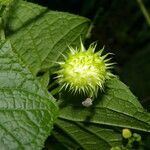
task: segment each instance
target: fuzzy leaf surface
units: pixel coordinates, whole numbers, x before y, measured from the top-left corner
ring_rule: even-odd
[[[27,150],[33,149],[40,150],[44,146],[44,142],[52,129],[53,124],[55,119],[57,115],[57,108],[53,97],[45,91],[43,89],[39,83],[24,64],[17,56],[12,49],[9,41],[4,43],[0,43],[0,146],[2,150],[20,149],[29,149]]]
[[[53,66],[58,59],[62,58],[62,52],[67,51],[69,45],[76,45],[78,42],[80,37],[85,37],[87,33],[89,26],[90,22],[88,19],[67,13],[54,11],[50,11],[45,8],[31,3],[20,1],[16,1],[12,7],[12,9],[8,12],[6,16],[7,28],[7,37],[12,41],[12,46],[17,54],[20,56],[27,66],[29,66],[31,71],[35,74],[42,69],[47,69]]]

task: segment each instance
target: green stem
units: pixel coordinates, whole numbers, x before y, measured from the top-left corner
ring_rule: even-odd
[[[58,84],[58,82],[56,81],[52,82],[54,83],[49,84],[47,88],[49,89]]]
[[[0,17],[2,17],[3,13],[5,10],[6,6],[2,5],[1,7],[0,5]]]
[[[3,41],[5,40],[5,34],[4,29],[3,18],[3,14],[5,10],[6,6],[1,6],[0,11],[0,40]]]
[[[94,27],[95,23],[96,25],[96,21],[97,21],[101,10],[99,8],[96,12],[95,16],[91,23],[87,33],[86,38],[90,38],[91,36],[91,32]]]
[[[137,0],[137,4],[138,3],[141,10],[149,26],[150,26],[150,16],[145,6],[146,5],[144,5],[142,0]]]
[[[0,40],[3,41],[5,40],[5,34],[3,24],[2,18],[0,18]]]
[[[59,93],[60,91],[60,87],[58,87],[56,88],[49,92],[53,95],[53,96]]]

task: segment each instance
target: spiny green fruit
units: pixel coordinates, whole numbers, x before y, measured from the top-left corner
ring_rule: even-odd
[[[89,97],[93,97],[97,96],[98,90],[98,89],[103,90],[106,79],[110,79],[111,76],[115,76],[110,72],[110,70],[113,66],[114,63],[109,63],[109,62],[111,58],[107,59],[106,58],[110,53],[107,54],[103,56],[102,55],[104,48],[97,52],[95,52],[96,44],[94,43],[89,46],[88,50],[85,49],[82,42],[81,43],[81,47],[75,49],[71,47],[69,47],[70,52],[69,52],[67,56],[64,56],[64,61],[62,62],[57,62],[60,66],[60,70],[57,71],[57,77],[56,77],[59,83],[60,83],[61,89],[68,89],[68,90],[73,92],[74,93],[82,93],[88,96]]]

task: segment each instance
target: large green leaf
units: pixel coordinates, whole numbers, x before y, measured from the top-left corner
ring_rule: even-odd
[[[49,68],[54,65],[55,61],[62,57],[61,52],[68,50],[67,45],[74,44],[78,43],[80,37],[84,37],[86,34],[90,23],[88,19],[67,13],[60,12],[54,11],[50,11],[40,6],[30,3],[20,1],[16,1],[11,9],[7,15],[7,20],[6,18],[7,26],[7,37],[9,37],[12,43],[12,46],[14,50],[24,62],[28,66],[29,66],[31,71],[35,74],[40,70]]]
[[[144,110],[140,104],[137,99],[130,91],[126,85],[125,85],[120,81],[116,78],[107,81],[105,91],[104,93],[99,94],[98,98],[94,100],[94,102],[92,106],[88,108],[84,108],[81,103],[84,99],[80,97],[71,95],[69,95],[69,93],[64,92],[61,97],[62,101],[60,103],[61,112],[60,113],[60,118],[80,122],[89,122],[98,124],[102,124],[112,126],[123,127],[145,131],[150,132],[150,114],[144,111]]]
[[[99,150],[97,149],[104,150],[108,150],[113,146],[117,146],[121,145],[122,138],[120,133],[112,129],[108,129],[102,126],[103,125],[87,124],[83,124],[75,122],[59,119],[56,124],[56,130],[53,131],[53,135],[61,144],[65,146],[70,150],[75,149],[94,150]]]
[[[55,119],[57,114],[57,108],[54,102],[54,98],[44,90],[28,69],[20,59],[16,55],[12,50],[10,43],[6,42],[0,44],[0,146],[2,150],[7,149],[29,149],[27,150],[34,149],[42,149],[44,142],[49,134],[51,130]]]
[[[12,44],[12,50],[17,56],[31,72],[35,76],[40,70],[44,69],[48,69],[42,77],[38,77],[41,83],[44,88],[46,87],[49,81],[49,68],[53,66],[58,59],[62,57],[61,52],[68,50],[67,46],[71,44],[77,45],[80,37],[85,37],[89,27],[90,23],[88,19],[81,17],[65,13],[50,11],[47,9],[34,4],[16,0],[9,11],[7,12],[5,17],[6,29],[6,38],[9,38]],[[23,147],[24,145],[26,149],[34,149],[40,147],[42,142],[46,139],[42,137],[38,139],[38,135],[36,138],[41,141],[36,145],[35,143],[34,147],[29,144],[26,148],[26,143],[22,143]],[[47,132],[53,122],[49,119],[45,120],[45,126],[39,126],[39,130],[46,130],[47,125]],[[29,131],[34,129],[30,128]],[[31,89],[34,87],[30,87]],[[43,119],[40,115],[41,119]],[[20,127],[18,124],[18,128]],[[27,140],[31,140],[30,138]]]

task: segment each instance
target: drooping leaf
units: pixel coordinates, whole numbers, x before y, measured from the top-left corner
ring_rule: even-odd
[[[112,78],[114,79],[109,80],[106,84],[105,92],[100,94],[99,95],[97,99],[95,99],[92,106],[88,108],[84,108],[82,105],[83,98],[77,96],[69,95],[69,93],[62,94],[60,105],[61,110],[60,114],[60,118],[80,122],[89,122],[98,124],[102,124],[111,126],[115,126],[125,128],[137,129],[138,130],[150,132],[150,114],[144,111],[144,110],[140,104],[135,96],[130,92],[129,88],[116,78]]]
[[[7,37],[12,41],[12,46],[15,51],[21,58],[35,75],[39,70],[44,69],[48,69],[53,66],[58,59],[62,56],[61,52],[67,51],[69,45],[71,44],[76,45],[78,42],[80,37],[85,37],[90,23],[88,19],[67,13],[60,12],[54,11],[50,11],[47,9],[40,6],[34,4],[21,1],[16,1],[11,9],[7,15],[6,19],[7,25]]]
[[[46,90],[45,92],[42,87],[25,65],[17,56],[13,51],[11,47],[10,42],[0,43],[0,146],[3,150],[8,149],[34,149],[39,150],[43,148],[44,142],[52,129],[53,124],[55,119],[57,115],[57,108],[53,97],[48,94]]]

